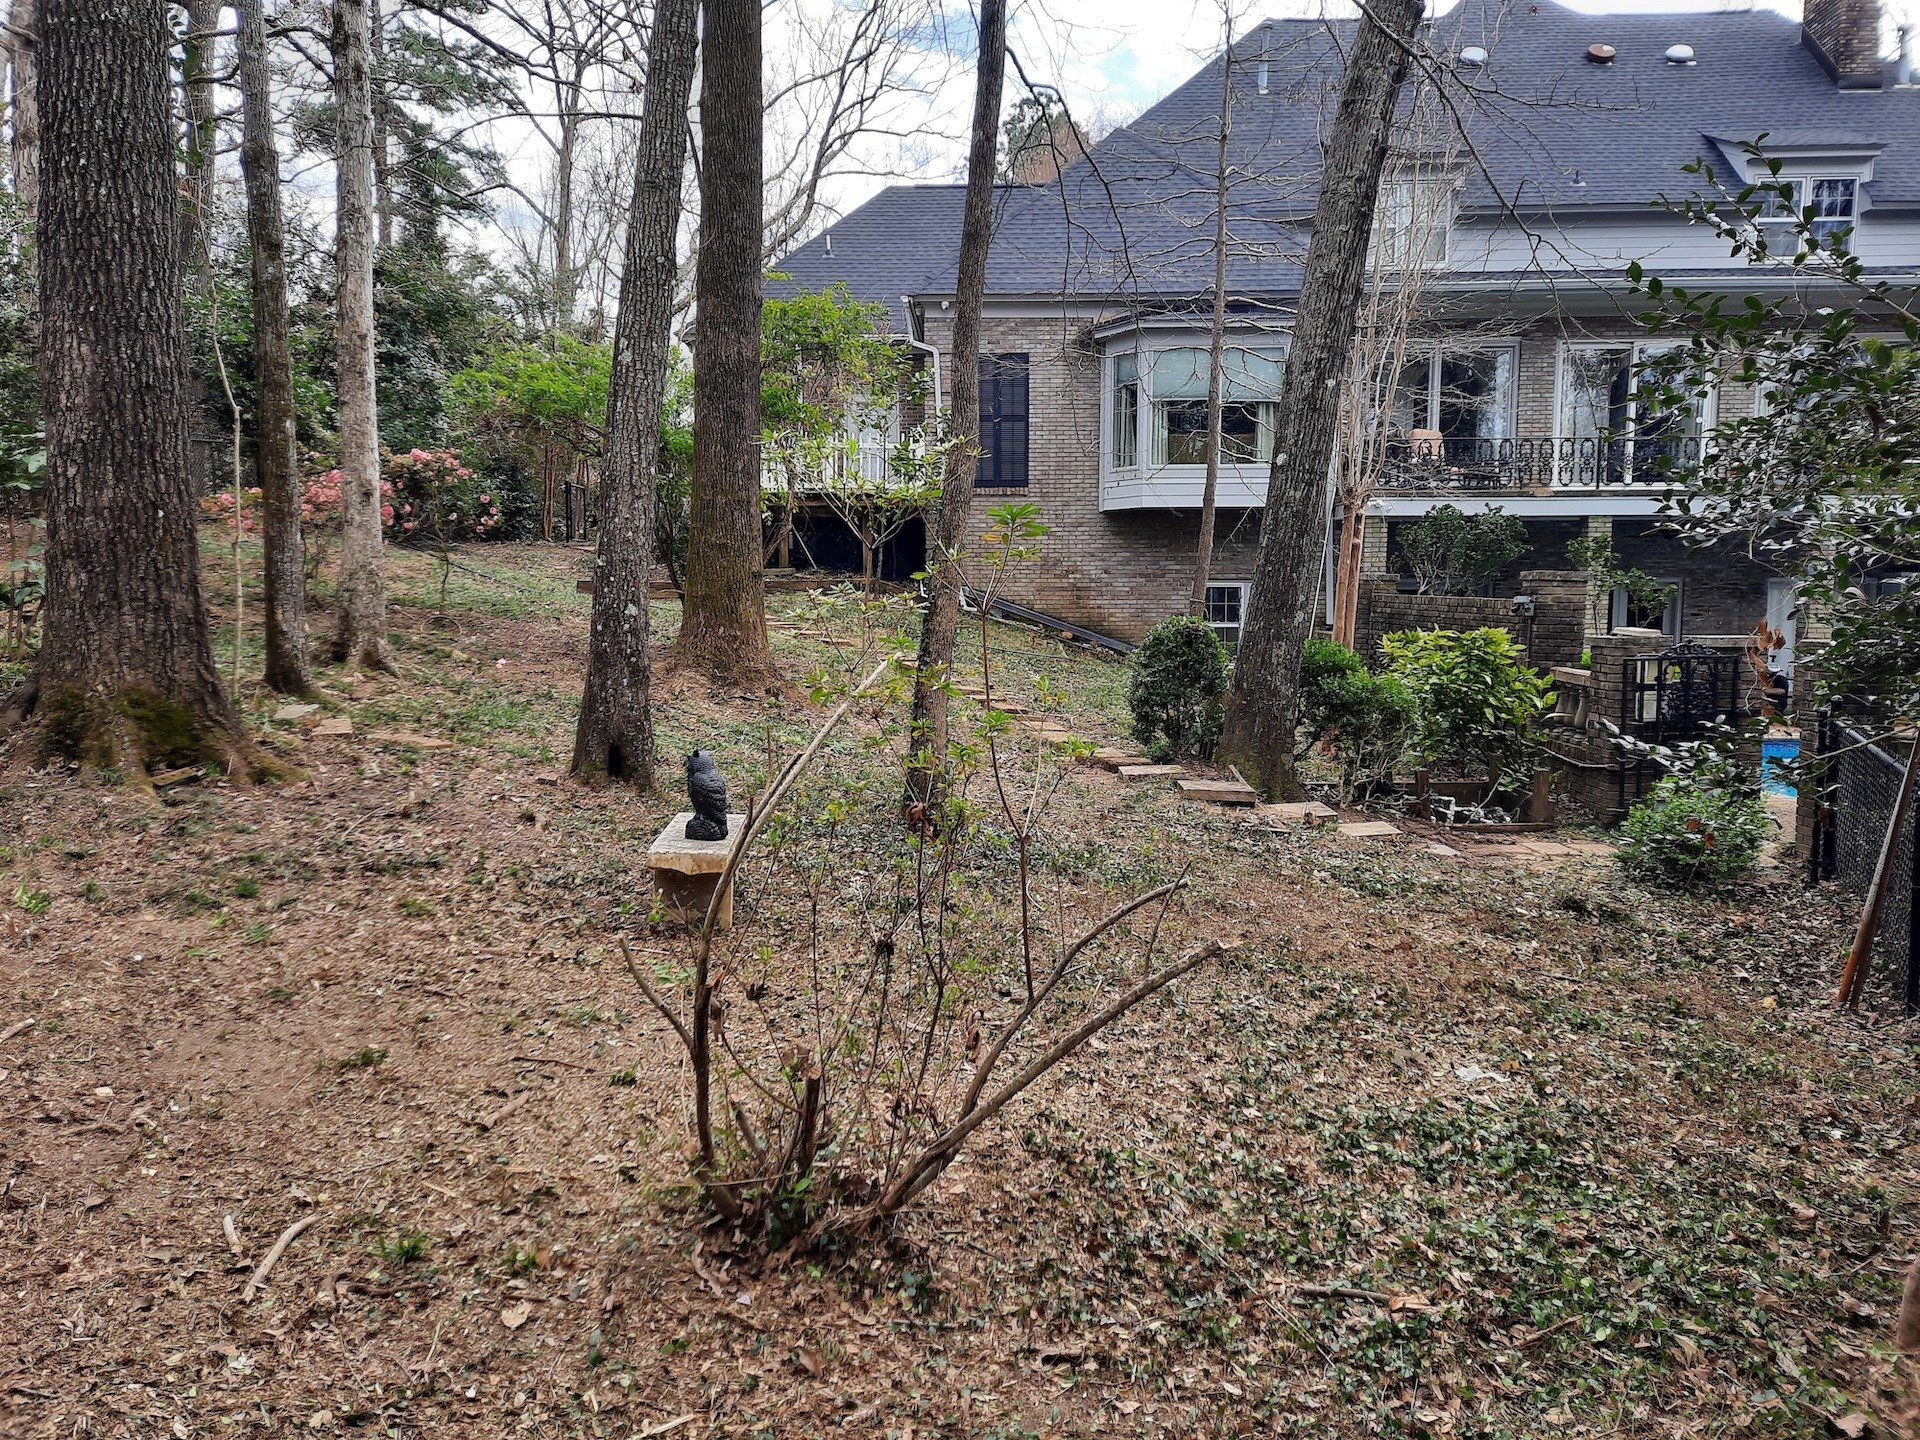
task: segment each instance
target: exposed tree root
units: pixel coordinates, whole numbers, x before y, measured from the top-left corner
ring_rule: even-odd
[[[65,687],[45,692],[36,677],[16,689],[0,711],[0,734],[10,739],[31,734],[35,742],[26,748],[38,763],[68,761],[134,788],[151,792],[150,767],[207,766],[243,786],[289,778],[296,771],[260,748],[239,726],[200,715],[193,707],[146,689],[132,688],[103,696]]]

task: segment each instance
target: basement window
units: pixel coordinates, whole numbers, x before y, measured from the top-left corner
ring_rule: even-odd
[[[1237,645],[1240,637],[1248,585],[1245,581],[1209,582],[1205,590],[1204,609],[1207,622],[1228,646]]]

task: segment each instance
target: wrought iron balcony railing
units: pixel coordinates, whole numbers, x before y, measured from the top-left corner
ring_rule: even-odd
[[[1457,438],[1435,436],[1389,440],[1377,486],[1383,492],[1519,493],[1561,489],[1662,488],[1701,464],[1702,440],[1696,436],[1622,437]]]

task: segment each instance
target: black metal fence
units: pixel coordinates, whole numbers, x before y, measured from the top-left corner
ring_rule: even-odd
[[[1662,485],[1701,465],[1702,440],[1683,436],[1494,438],[1433,436],[1389,441],[1379,485],[1389,491],[1509,491],[1554,488],[1587,489]]]
[[[1811,878],[1836,881],[1863,896],[1871,882],[1885,839],[1906,760],[1845,719],[1825,712],[1817,727],[1817,752],[1802,783],[1814,785],[1816,800],[1813,834],[1807,847]],[[1891,978],[1909,1010],[1920,1010],[1920,913],[1913,902],[1920,887],[1920,853],[1916,852],[1916,824],[1920,812],[1910,812],[1895,848],[1889,886],[1873,957],[1874,965]]]

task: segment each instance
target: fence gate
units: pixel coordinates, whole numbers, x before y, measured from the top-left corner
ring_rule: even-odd
[[[1739,691],[1742,658],[1738,653],[1683,642],[1655,654],[1630,657],[1623,661],[1621,732],[1643,742],[1668,746],[1700,738],[1712,724],[1735,724],[1742,716]],[[1665,771],[1658,761],[1642,757],[1623,763],[1620,776],[1620,803],[1622,810],[1643,796]]]

